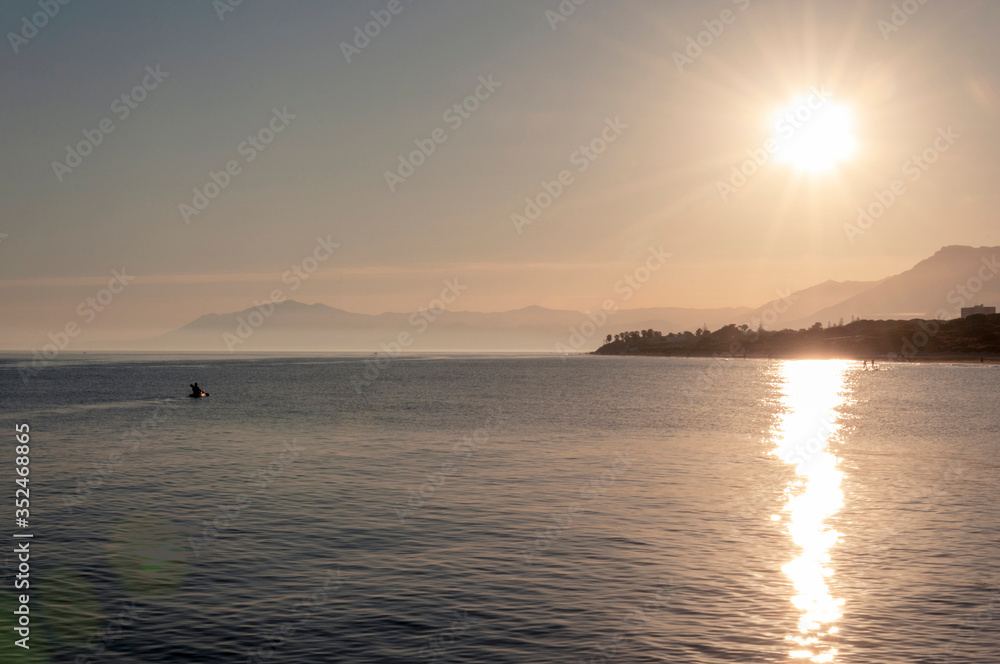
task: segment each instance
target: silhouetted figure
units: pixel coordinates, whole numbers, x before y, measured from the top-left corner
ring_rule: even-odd
[[[198,397],[209,396],[202,388],[200,388],[197,382],[190,385],[192,390],[191,397]]]

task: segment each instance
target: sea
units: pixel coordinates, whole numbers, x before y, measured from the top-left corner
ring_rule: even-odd
[[[4,480],[0,661],[65,663],[260,662],[722,663],[791,662],[996,664],[1000,659],[1000,368],[994,365],[926,363],[867,365],[851,361],[789,361],[533,355],[131,355],[87,353],[37,362],[10,353],[0,357],[1,476]],[[16,645],[19,608],[27,597],[30,649]],[[30,542],[26,588],[14,589],[24,568],[14,548]],[[29,488],[27,511],[15,519],[15,489]],[[27,451],[16,440],[16,428],[28,429]],[[211,396],[187,398],[195,381]]]

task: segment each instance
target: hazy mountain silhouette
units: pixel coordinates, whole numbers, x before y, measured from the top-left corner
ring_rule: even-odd
[[[861,282],[855,281],[837,282],[831,280],[815,286],[791,293],[786,296],[779,297],[752,311],[749,316],[750,320],[741,322],[755,329],[761,324],[767,329],[779,329],[787,327],[800,327],[799,321],[812,318],[819,313],[877,286],[880,282]]]
[[[675,308],[625,310],[611,315],[606,325],[592,332],[586,324],[591,320],[586,313],[533,306],[511,311],[489,313],[448,310],[437,315],[416,313],[357,314],[319,304],[310,305],[289,300],[270,307],[256,308],[225,314],[208,314],[179,329],[156,338],[115,345],[119,348],[153,350],[262,351],[267,350],[312,350],[383,351],[382,343],[400,342],[400,334],[408,334],[411,340],[407,350],[449,350],[462,351],[483,350],[552,351],[557,343],[567,343],[574,330],[586,334],[585,351],[600,345],[608,331],[616,326],[650,328],[683,329],[708,325],[719,328],[734,318],[745,316],[749,309],[731,308],[710,310]]]
[[[393,347],[382,345],[409,339],[406,350],[425,351],[554,351],[557,343],[587,352],[602,345],[606,335],[626,330],[656,329],[665,333],[695,330],[706,325],[713,330],[731,323],[769,329],[806,328],[817,322],[837,324],[841,319],[903,319],[959,316],[958,307],[980,303],[1000,305],[1000,276],[994,270],[1000,247],[973,247],[948,246],[905,272],[876,282],[827,282],[783,296],[756,308],[690,309],[669,307],[623,310],[609,316],[604,325],[590,326],[588,313],[532,306],[505,312],[446,311],[438,315],[415,313],[358,314],[323,305],[286,301],[267,308],[253,308],[225,314],[206,314],[177,330],[155,338],[100,346],[120,349],[234,351],[358,351],[383,352]],[[959,286],[979,289],[964,296],[957,291]]]
[[[809,326],[815,322],[837,322],[842,318],[848,322],[854,317],[875,320],[949,318],[960,318],[960,307],[977,304],[1000,305],[1000,273],[1000,266],[994,262],[1000,260],[1000,247],[982,247],[948,246],[903,273],[887,278],[847,299],[809,314],[804,314],[788,321],[787,327],[795,329]],[[960,292],[960,288],[966,289],[964,295]]]

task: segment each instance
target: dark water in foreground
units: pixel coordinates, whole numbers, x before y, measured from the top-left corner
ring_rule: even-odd
[[[14,423],[31,425],[31,658],[11,660],[12,568],[4,571],[2,661],[65,662],[787,662],[1000,662],[1000,413],[997,408],[1000,369],[979,366],[899,365],[871,373],[852,363],[677,360],[630,358],[416,358],[396,360],[366,385],[360,358],[89,357],[48,367],[22,384],[11,360],[0,360],[0,419],[7,437],[1,470],[13,495]],[[207,400],[183,398],[193,380],[212,393]]]

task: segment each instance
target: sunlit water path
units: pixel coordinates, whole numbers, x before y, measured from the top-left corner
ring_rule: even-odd
[[[783,408],[775,434],[777,455],[784,461],[794,465],[797,478],[786,490],[788,532],[801,554],[781,569],[792,580],[796,593],[791,601],[801,613],[797,633],[786,637],[793,645],[789,656],[818,662],[835,662],[837,651],[834,643],[839,628],[836,624],[844,601],[832,596],[827,581],[836,572],[830,565],[830,549],[839,542],[840,534],[825,522],[843,506],[844,496],[841,486],[843,472],[838,468],[839,460],[831,448],[838,441],[840,409],[847,399],[845,383],[846,361],[798,361],[783,363],[780,367],[783,393],[781,401]],[[775,514],[775,520],[784,518]]]

